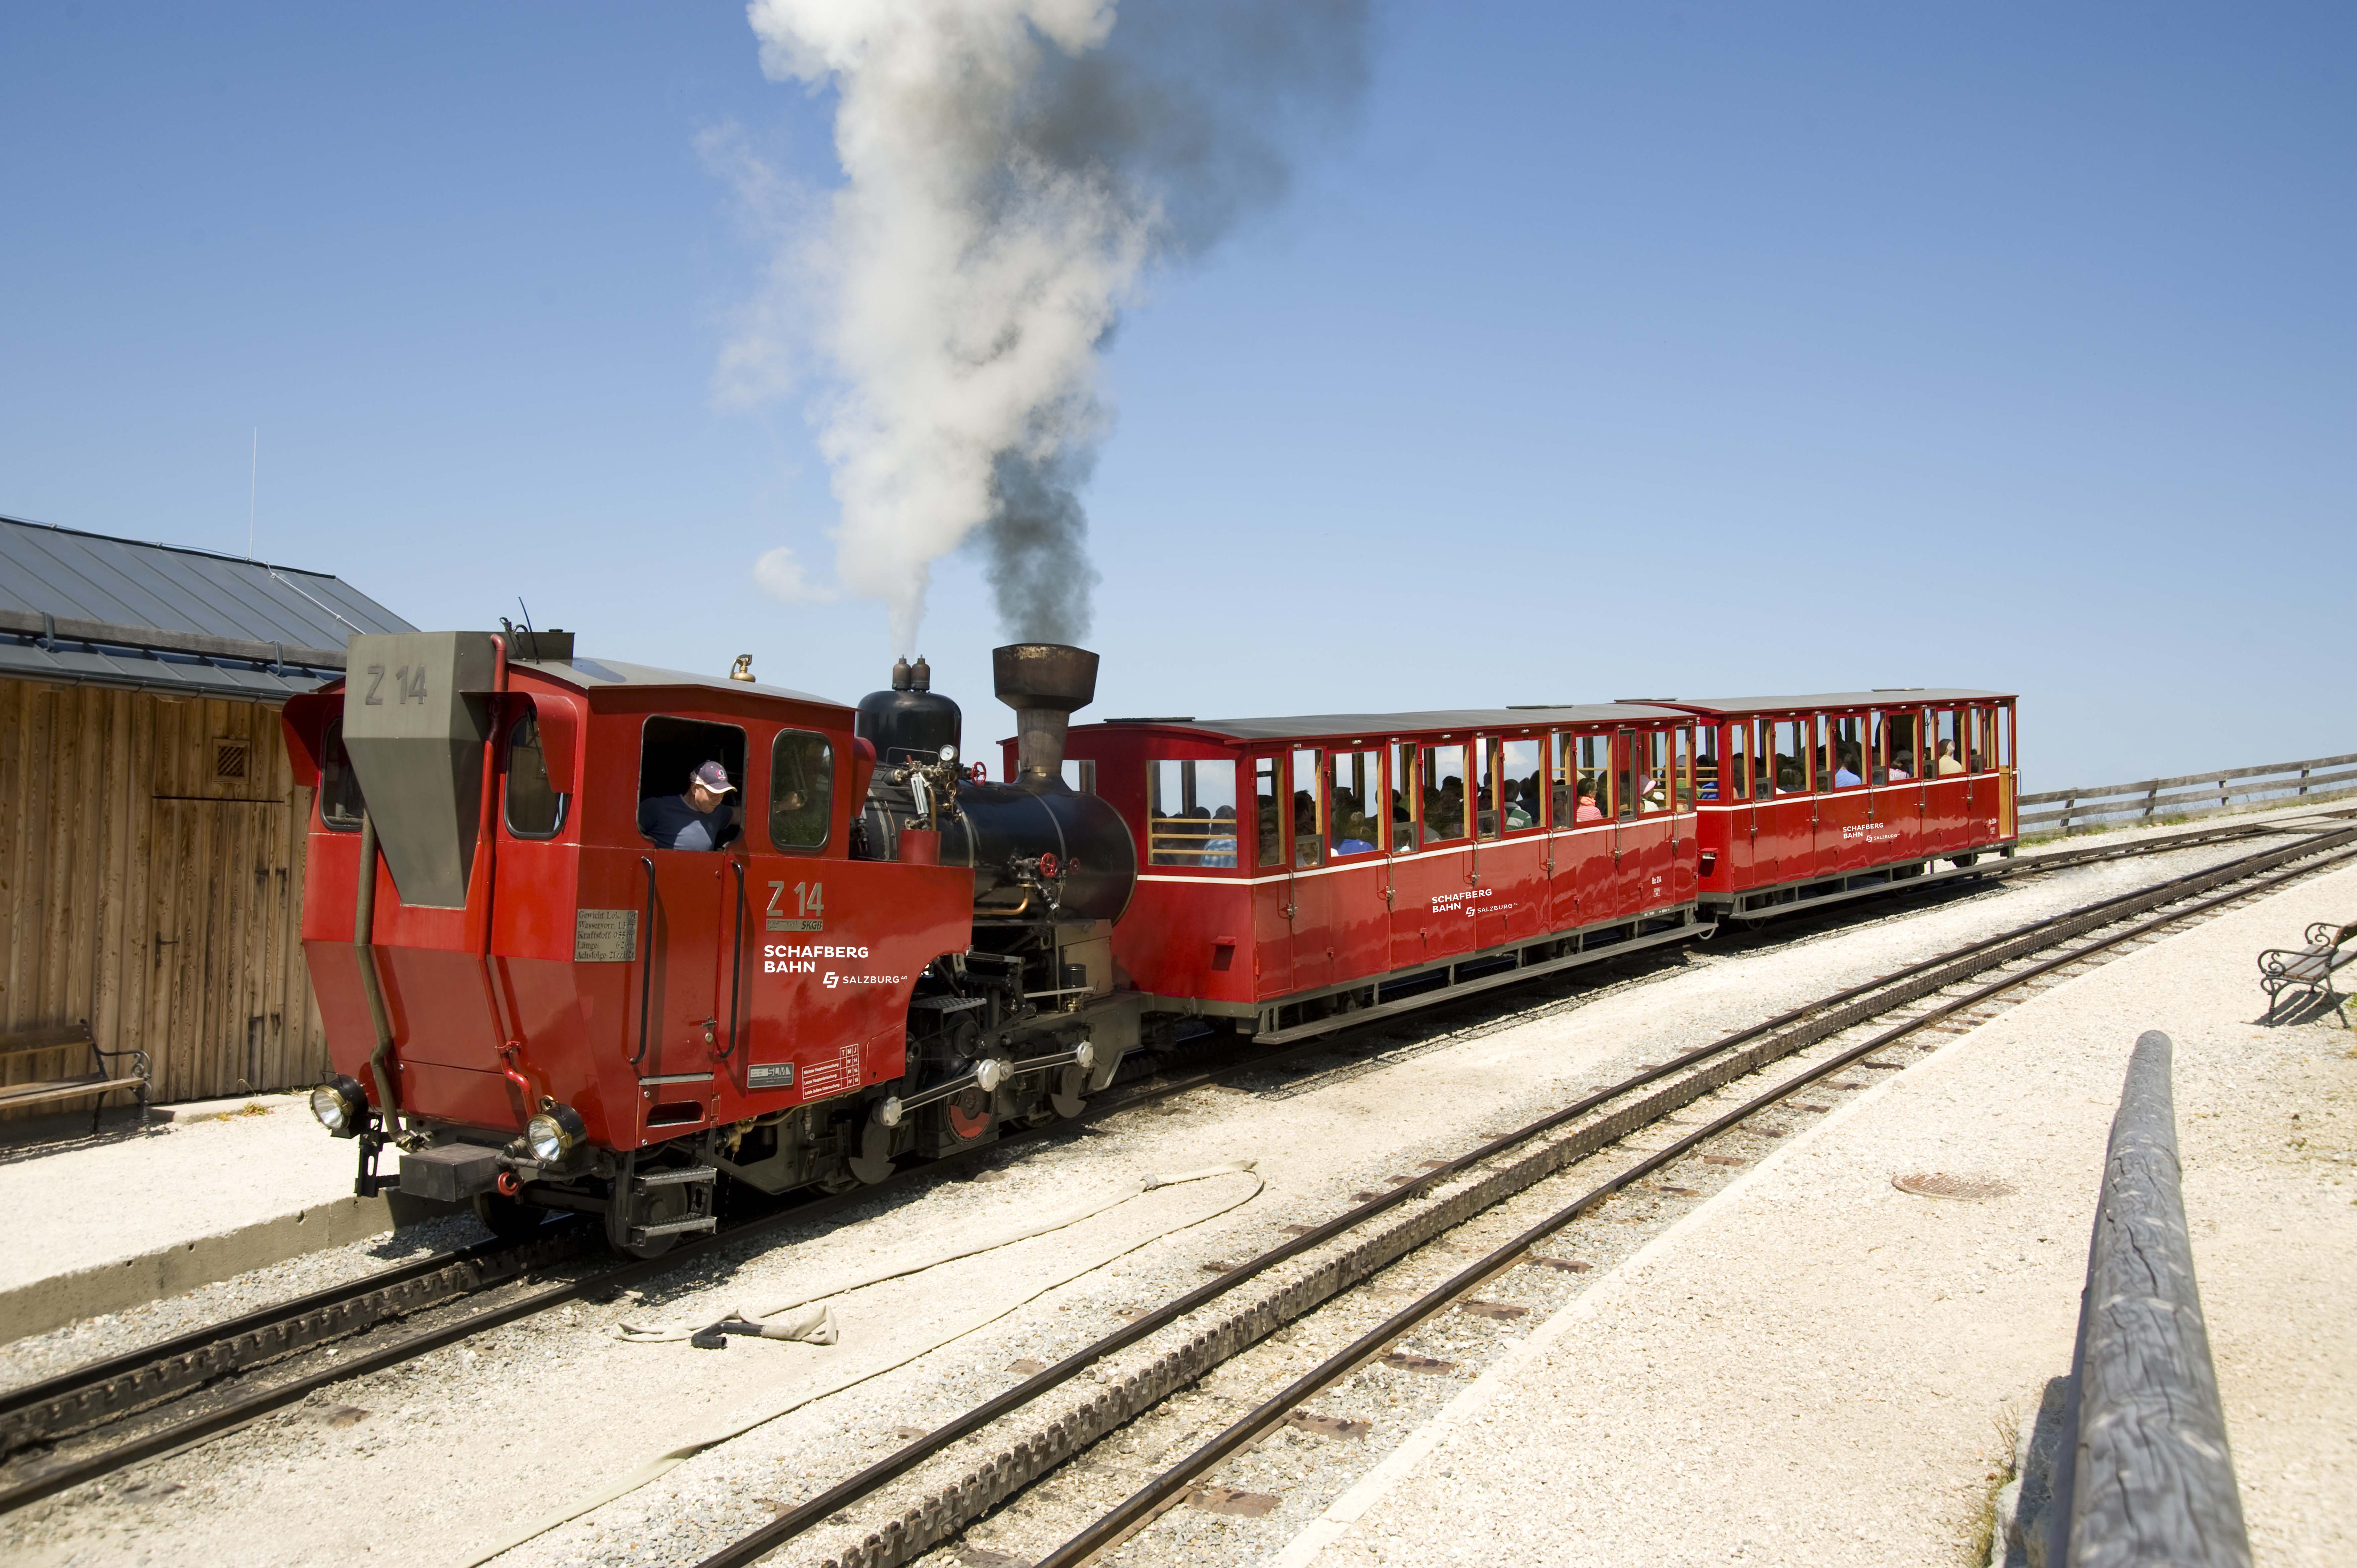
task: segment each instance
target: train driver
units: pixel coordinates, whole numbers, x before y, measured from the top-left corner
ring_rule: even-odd
[[[735,834],[736,804],[730,798],[736,791],[722,763],[713,759],[696,767],[683,795],[652,797],[641,801],[639,816],[640,830],[662,848],[700,851],[719,849]]]

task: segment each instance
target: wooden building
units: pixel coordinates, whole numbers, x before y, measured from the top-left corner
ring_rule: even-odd
[[[278,717],[287,697],[340,675],[348,635],[412,628],[333,575],[0,518],[0,1036],[87,1020],[100,1047],[145,1049],[152,1061],[151,1100],[171,1101],[292,1087],[317,1079],[327,1058],[298,940],[307,791],[293,786]],[[0,1083],[69,1077],[86,1065],[87,1049],[5,1063]]]

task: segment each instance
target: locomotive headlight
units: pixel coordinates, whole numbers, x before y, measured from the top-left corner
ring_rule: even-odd
[[[339,1137],[350,1137],[358,1133],[366,1117],[367,1104],[361,1087],[351,1078],[333,1074],[311,1091],[309,1104],[314,1116],[330,1134]]]
[[[544,1166],[560,1168],[570,1163],[586,1143],[586,1129],[580,1116],[570,1107],[544,1100],[544,1109],[530,1120],[525,1130],[525,1141],[534,1159]]]

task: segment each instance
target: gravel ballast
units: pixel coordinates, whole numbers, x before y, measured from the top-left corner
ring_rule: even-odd
[[[1430,1451],[1347,1495],[1276,1561],[1287,1567],[1541,1561],[1569,1563],[1969,1563],[2018,1420],[2034,1412],[2044,1380],[2068,1370],[2097,1180],[2126,1060],[2142,1028],[2171,1033],[2188,1213],[2256,1562],[2342,1564],[2357,1551],[2347,1520],[2357,1502],[2357,1354],[2343,1330],[2357,1271],[2357,1071],[2349,1034],[2330,1023],[2261,1029],[2253,954],[2357,909],[2357,872],[2338,872],[2222,917],[2038,996],[1847,1105],[1679,1223],[1533,1337],[1536,1342],[1426,1434]],[[1996,1176],[2015,1190],[1986,1201],[1943,1201],[1900,1190],[1895,1176],[1931,1171]]]

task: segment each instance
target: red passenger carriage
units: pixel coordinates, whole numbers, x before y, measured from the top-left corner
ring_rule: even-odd
[[[1823,903],[1871,893],[1897,880],[1959,875],[1987,854],[2010,856],[2015,846],[2015,696],[1982,691],[1910,689],[1830,694],[1663,702],[1697,716],[1701,903],[1711,911],[1749,918],[1800,903]]]
[[[1071,774],[1114,802],[1148,853],[1134,916],[1114,933],[1114,952],[1125,981],[1146,993],[1149,1014],[1227,1018],[1265,1043],[1281,1042],[1462,991],[1693,934],[1698,921],[1692,717],[1658,704],[1228,720],[1121,719],[1072,731]]]

